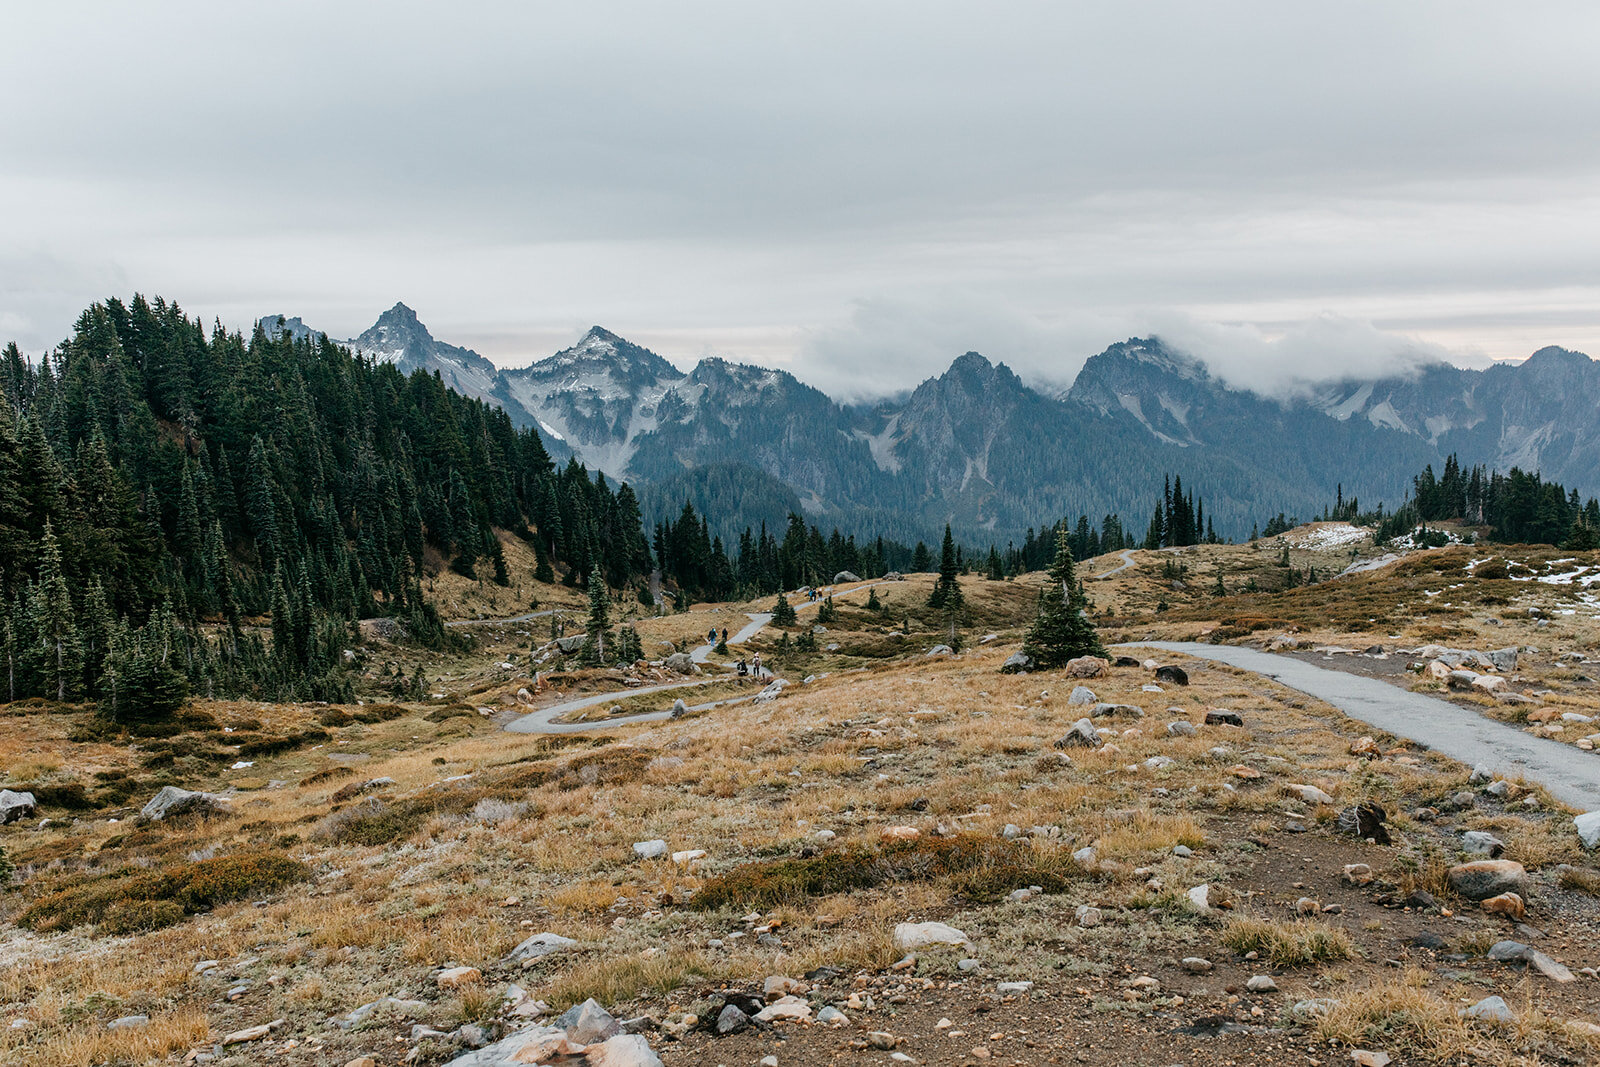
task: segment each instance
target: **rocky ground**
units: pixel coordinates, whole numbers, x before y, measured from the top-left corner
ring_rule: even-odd
[[[6,707],[1,786],[32,786],[38,805],[0,830],[18,873],[5,897],[0,950],[0,1058],[9,1063],[488,1064],[521,1045],[524,1064],[970,1064],[1589,1063],[1600,1057],[1600,866],[1572,817],[1531,782],[1474,779],[1471,769],[1357,723],[1257,675],[1192,660],[1158,680],[1153,664],[1082,665],[1079,676],[998,673],[1020,638],[1032,586],[966,580],[976,617],[964,652],[925,656],[942,635],[916,612],[926,579],[891,589],[883,615],[842,609],[818,652],[777,700],[568,736],[506,735],[494,723],[513,709],[627,687],[623,674],[566,671],[535,694],[533,639],[511,624],[471,655],[436,668],[442,699],[338,708],[215,704],[177,737],[121,740],[90,737],[84,708]],[[1528,652],[1516,688],[1584,691]],[[163,785],[211,794],[157,820],[140,812]],[[754,604],[662,620],[691,635]],[[1168,618],[1162,636],[1188,636],[1216,620]],[[1382,672],[1408,657],[1334,653]],[[1111,579],[1137,599],[1147,562]],[[1375,640],[1417,648],[1416,630],[1390,629]],[[1246,633],[1320,639],[1289,624]],[[1107,630],[1131,637],[1133,610]],[[1429,684],[1401,667],[1397,684]]]

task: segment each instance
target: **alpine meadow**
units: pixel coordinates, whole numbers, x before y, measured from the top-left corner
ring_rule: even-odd
[[[233,5],[18,6],[0,40],[0,770],[0,1064],[19,1067],[1174,1067],[1573,1067],[1600,1062],[1600,368],[1596,272],[1600,13],[1590,5],[1080,4],[681,4]]]

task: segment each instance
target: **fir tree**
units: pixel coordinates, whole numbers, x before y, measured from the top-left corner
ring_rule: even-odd
[[[604,575],[597,557],[590,557],[588,588],[588,617],[586,623],[586,637],[582,652],[583,662],[591,664],[602,664],[606,661],[607,645],[610,640],[610,598],[606,589]]]
[[[1074,562],[1065,528],[1058,534],[1055,558],[1049,570],[1050,582],[1040,596],[1038,614],[1026,637],[1022,650],[1036,669],[1061,667],[1074,657],[1107,655],[1092,626],[1083,614],[1087,601],[1075,576]]]
[[[36,639],[36,672],[60,702],[76,692],[82,666],[76,615],[66,580],[62,572],[62,561],[58,543],[51,523],[47,521],[43,531],[40,575],[30,598],[29,622]]]
[[[793,626],[797,621],[797,615],[794,608],[789,602],[785,593],[780,592],[773,610],[772,624],[781,627]]]
[[[881,611],[883,607],[882,601],[878,598],[875,587],[869,589],[869,597],[865,605],[866,610],[876,613]]]
[[[961,607],[964,602],[958,579],[959,563],[950,525],[946,524],[941,552],[939,576],[927,602],[930,607],[953,609]]]

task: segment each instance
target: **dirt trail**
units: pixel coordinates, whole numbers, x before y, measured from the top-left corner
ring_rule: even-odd
[[[1187,642],[1141,642],[1126,647],[1155,648],[1189,655],[1254,671],[1339,708],[1348,716],[1423,745],[1470,766],[1482,766],[1504,776],[1523,776],[1544,786],[1557,800],[1583,811],[1600,810],[1600,757],[1552,740],[1534,736],[1441,699],[1404,690],[1380,680],[1312,665],[1296,659],[1248,648]]]

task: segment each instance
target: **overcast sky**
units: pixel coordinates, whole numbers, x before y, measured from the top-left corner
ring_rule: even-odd
[[[861,3],[293,3],[149,3],[4,5],[0,25],[0,335],[36,352],[62,339],[87,302],[139,290],[240,328],[264,313],[297,314],[336,337],[354,336],[397,299],[412,305],[437,336],[514,366],[549,354],[598,322],[686,366],[707,353],[780,366],[837,395],[861,397],[907,386],[974,348],[1038,381],[1068,383],[1085,357],[1128,335],[1157,331],[1207,359],[1226,378],[1265,387],[1441,357],[1472,365],[1555,344],[1600,353],[1600,6],[1592,3]]]

